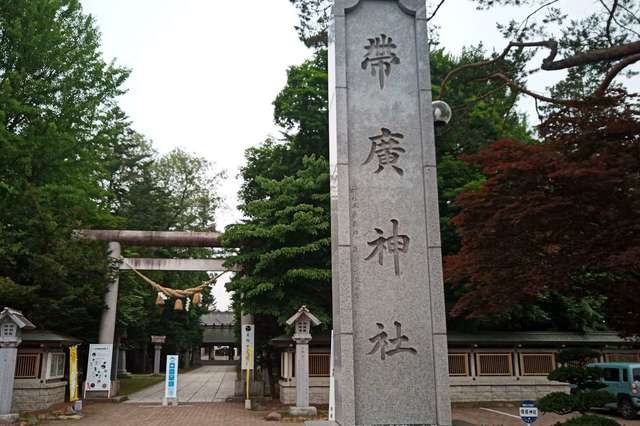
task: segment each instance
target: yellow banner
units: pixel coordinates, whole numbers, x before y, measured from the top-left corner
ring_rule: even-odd
[[[77,345],[69,347],[69,388],[70,402],[78,401],[78,368],[77,349]]]

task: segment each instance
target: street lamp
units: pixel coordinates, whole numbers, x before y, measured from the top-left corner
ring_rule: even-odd
[[[434,122],[435,127],[442,127],[448,124],[452,117],[452,111],[450,107],[446,102],[439,100],[432,102]]]

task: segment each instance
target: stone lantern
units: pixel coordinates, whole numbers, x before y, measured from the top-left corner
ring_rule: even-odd
[[[159,376],[160,372],[161,352],[162,346],[165,342],[167,336],[163,336],[151,335],[151,341],[154,345],[154,374]]]
[[[36,327],[18,311],[5,307],[0,314],[0,423],[10,423],[18,420],[18,415],[10,413],[12,402],[15,371],[17,355],[17,349],[22,340],[22,329],[34,329]]]
[[[287,325],[294,325],[294,334],[292,337],[296,344],[295,368],[296,384],[296,405],[289,408],[289,414],[296,416],[312,416],[317,414],[316,407],[309,406],[309,353],[308,344],[311,339],[310,330],[312,326],[316,326],[321,323],[315,316],[310,313],[306,306],[302,306],[297,313],[287,320]]]

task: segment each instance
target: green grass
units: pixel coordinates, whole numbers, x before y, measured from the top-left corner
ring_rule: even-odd
[[[129,378],[120,378],[120,395],[129,395],[139,391],[157,383],[164,381],[165,377],[164,375],[140,374],[134,374]]]

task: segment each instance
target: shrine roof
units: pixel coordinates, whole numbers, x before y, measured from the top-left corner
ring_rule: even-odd
[[[52,344],[73,345],[83,343],[80,339],[62,334],[53,331],[40,329],[34,329],[32,330],[26,330],[23,332],[22,339],[23,343],[37,343]]]
[[[506,331],[486,331],[467,333],[452,331],[447,336],[449,347],[477,345],[495,345],[512,346],[516,345],[531,346],[540,346],[544,345],[555,346],[569,346],[573,345],[598,346],[612,345],[613,346],[628,345],[640,348],[640,339],[626,339],[619,336],[614,332],[594,332],[582,333],[555,331],[518,331],[514,332]],[[330,333],[320,331],[312,335],[311,345],[315,346],[330,345]],[[275,347],[287,347],[295,344],[289,335],[281,335],[270,340],[270,344]]]

